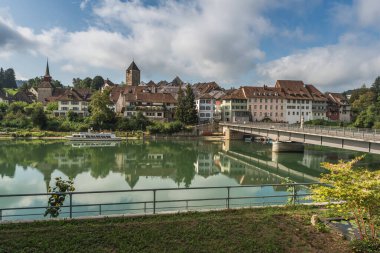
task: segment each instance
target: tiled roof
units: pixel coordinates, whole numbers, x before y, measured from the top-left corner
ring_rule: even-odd
[[[217,83],[213,81],[214,82],[198,83],[197,83],[193,85],[195,89],[199,91],[201,93],[208,93],[214,90],[221,90],[221,88]]]
[[[36,98],[33,93],[29,92],[30,91],[26,91],[20,90],[22,91],[19,91],[13,96],[13,100],[16,101],[20,101],[28,103],[31,103],[36,100]]]
[[[280,88],[270,87],[264,85],[263,87],[246,86],[242,87],[244,94],[246,98],[266,98],[279,97],[284,98],[285,96],[283,92],[282,92]]]
[[[333,102],[339,105],[349,105],[348,101],[345,96],[344,96],[340,93],[332,93],[328,92],[327,94],[326,92],[327,97],[331,103],[332,102]]]
[[[113,103],[116,103],[117,102],[119,98],[121,93],[123,92],[124,88],[125,87],[115,86],[111,89],[110,96],[110,98]]]
[[[125,100],[127,102],[142,102],[161,103],[177,103],[177,101],[171,94],[165,93],[126,93],[128,94],[124,94]]]
[[[313,98],[314,101],[327,101],[327,99],[325,95],[317,89],[314,85],[308,84],[305,85],[306,88],[309,92]]]
[[[305,87],[303,81],[293,80],[277,80],[275,87],[277,88],[281,88],[287,99],[300,99],[309,100],[313,99],[309,92]]]
[[[51,97],[47,99],[50,101],[87,101],[89,100],[91,96],[91,92],[90,89],[82,88],[83,89],[70,88],[68,89],[64,89],[64,90],[63,94],[57,97]]]
[[[242,89],[237,89],[235,90],[229,94],[227,94],[221,98],[224,100],[237,99],[246,99],[245,95],[244,94]]]
[[[205,94],[199,94],[201,95],[197,96],[197,99],[211,99],[215,98],[208,93],[203,93]]]
[[[153,87],[157,86],[155,82],[151,80],[145,85],[148,86],[153,86]]]

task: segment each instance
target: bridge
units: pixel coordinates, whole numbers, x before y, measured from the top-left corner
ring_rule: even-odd
[[[304,125],[302,128],[298,125],[293,125],[278,123],[257,123],[255,122],[239,123],[222,122],[218,124],[223,127],[223,131],[226,140],[242,138],[242,135],[258,136],[268,138],[274,141],[273,150],[276,151],[296,151],[298,148],[296,143],[301,143],[317,145],[371,153],[380,154],[380,131],[369,129],[364,129],[337,127],[313,126]]]

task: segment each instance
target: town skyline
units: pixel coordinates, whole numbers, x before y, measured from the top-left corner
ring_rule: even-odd
[[[224,88],[252,85],[272,85],[278,80],[300,80],[314,85],[323,91],[342,91],[359,87],[365,83],[369,87],[378,75],[377,69],[379,40],[376,14],[380,7],[378,1],[310,1],[296,0],[282,4],[277,1],[244,1],[228,2],[195,0],[191,1],[150,1],[88,0],[67,2],[27,1],[14,1],[4,0],[0,5],[0,36],[6,39],[0,41],[0,57],[3,67],[15,69],[17,79],[29,79],[39,75],[48,57],[55,78],[70,86],[73,78],[100,75],[119,84],[124,78],[124,71],[133,59],[144,71],[140,80],[169,81],[178,75],[183,81],[192,83],[215,81]]]

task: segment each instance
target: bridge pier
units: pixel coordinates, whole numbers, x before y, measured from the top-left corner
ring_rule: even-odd
[[[282,142],[276,141],[272,143],[272,152],[303,152],[304,150],[304,145],[303,143],[291,142]]]
[[[244,133],[236,131],[232,131],[231,129],[227,127],[223,127],[224,140],[242,140],[244,136]]]

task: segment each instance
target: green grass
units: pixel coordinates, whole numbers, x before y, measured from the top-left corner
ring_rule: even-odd
[[[73,220],[10,224],[0,224],[0,252],[277,252],[349,252],[348,243],[332,232],[322,233],[310,225],[310,216],[319,210],[302,207],[296,208],[282,208],[245,209],[202,213],[189,213],[170,215],[165,215],[134,217],[108,218],[89,220]]]
[[[13,96],[18,92],[18,89],[7,88],[3,89],[9,94]]]

